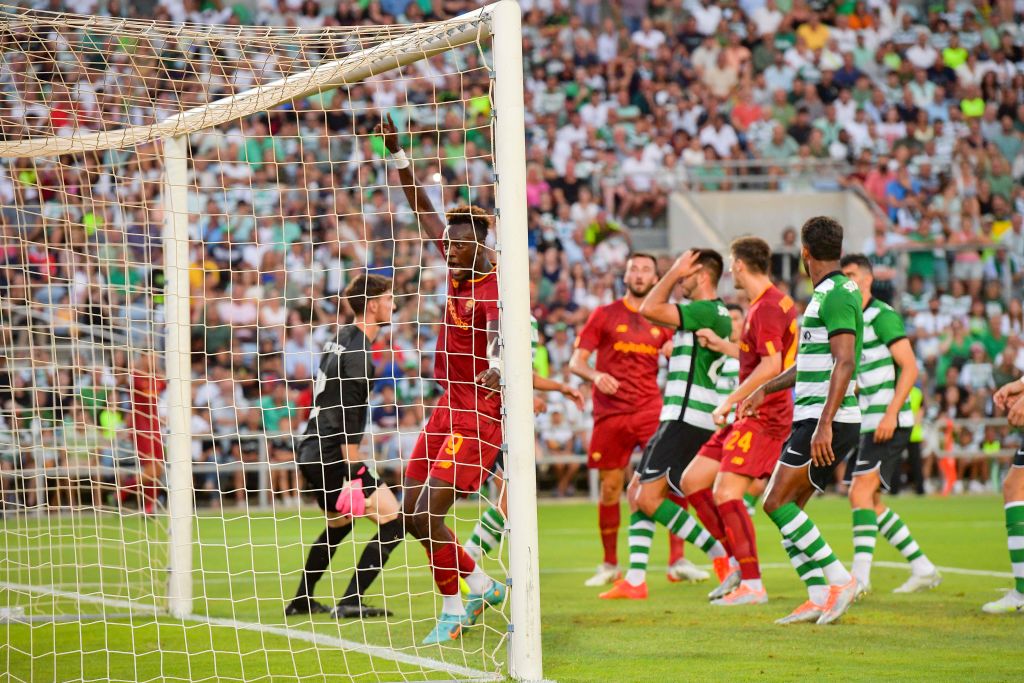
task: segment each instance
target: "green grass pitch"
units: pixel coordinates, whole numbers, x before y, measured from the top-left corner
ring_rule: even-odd
[[[650,598],[643,602],[604,602],[582,584],[599,559],[596,511],[590,503],[544,504],[540,508],[542,601],[545,675],[556,681],[793,680],[1017,680],[1024,618],[983,616],[978,607],[1011,586],[1000,501],[992,496],[939,499],[900,497],[892,501],[925,551],[944,571],[944,584],[932,593],[892,596],[891,592],[908,573],[897,553],[880,538],[872,594],[854,606],[839,625],[778,627],[772,624],[806,596],[781,549],[777,532],[760,511],[756,523],[769,605],[727,609],[710,606],[704,598],[711,585],[670,584],[665,580],[666,534],[658,530],[649,577]],[[318,533],[314,511],[302,515],[202,516],[197,523],[195,600],[204,621],[177,622],[140,612],[132,619],[0,624],[0,681],[101,680],[201,680],[308,681],[327,680],[437,680],[476,670],[495,670],[494,658],[504,661],[503,622],[495,617],[468,633],[460,646],[414,647],[430,627],[435,603],[421,548],[408,542],[396,552],[371,602],[386,603],[396,614],[388,623],[293,618],[286,622],[304,638],[284,637],[283,597],[292,593],[308,542]],[[0,560],[0,605],[25,604],[29,615],[64,613],[123,614],[127,611],[109,603],[117,591],[99,584],[117,578],[97,567],[127,562],[134,569],[130,581],[155,580],[145,567],[158,559],[145,555],[138,518],[125,522],[127,544],[118,541],[109,524],[54,517],[33,522],[5,519],[0,534],[4,555]],[[831,496],[812,501],[808,510],[843,561],[853,553],[847,501]],[[350,542],[340,548],[335,568],[317,591],[324,597],[342,592],[358,548]],[[408,657],[405,662],[340,647],[341,640],[390,648]],[[460,538],[467,536],[475,506],[458,509]],[[51,593],[33,593],[33,600],[9,584],[52,585]],[[70,592],[109,600],[73,607]],[[447,663],[448,673],[429,670],[417,656]],[[700,551],[688,545],[686,555],[699,564],[707,564]],[[260,626],[263,630],[239,629],[230,619]],[[620,557],[626,561],[625,527],[620,538]],[[486,567],[498,576],[498,562],[489,560]],[[360,541],[373,525],[361,525]]]

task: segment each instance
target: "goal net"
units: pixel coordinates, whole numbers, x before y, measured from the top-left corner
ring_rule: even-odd
[[[505,1],[435,24],[302,29],[168,23],[48,13],[0,5],[0,629],[0,666],[12,680],[478,680],[541,678],[527,272],[521,48],[518,5]],[[343,619],[322,614],[285,616],[311,547],[326,528],[325,514],[303,488],[295,457],[312,407],[320,356],[353,314],[339,296],[358,275],[381,274],[393,280],[394,320],[373,341],[368,420],[360,456],[398,496],[405,462],[443,389],[433,377],[434,348],[444,319],[448,278],[445,260],[423,231],[376,127],[392,119],[419,183],[438,212],[469,203],[493,216],[493,261],[498,265],[503,376],[503,451],[508,504],[506,540],[481,561],[489,575],[510,585],[509,598],[448,645],[421,645],[441,611],[425,552],[411,537],[397,547],[362,599],[389,616]],[[340,599],[377,525],[358,517],[312,593],[329,607]],[[455,505],[449,524],[462,540],[502,493],[493,483]]]

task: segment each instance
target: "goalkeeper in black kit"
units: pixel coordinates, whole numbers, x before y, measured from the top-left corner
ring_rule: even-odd
[[[346,287],[343,296],[355,314],[354,322],[340,327],[336,341],[325,345],[315,380],[313,405],[303,439],[298,450],[298,463],[304,479],[304,490],[314,496],[326,515],[326,527],[310,548],[298,590],[286,608],[286,615],[329,613],[336,618],[391,616],[388,611],[363,604],[362,595],[378,575],[405,533],[398,502],[388,486],[375,478],[370,468],[362,461],[359,446],[367,427],[370,383],[375,375],[371,357],[371,345],[382,327],[390,323],[394,306],[391,280],[377,275],[360,275]],[[325,572],[337,547],[350,532],[356,517],[372,518],[379,526],[378,535],[365,546],[349,585],[337,606],[331,609],[313,599],[316,584]]]

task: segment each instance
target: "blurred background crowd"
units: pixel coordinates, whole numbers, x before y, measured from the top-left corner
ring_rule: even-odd
[[[534,369],[574,384],[567,368],[576,335],[593,308],[622,296],[622,269],[639,231],[664,230],[670,192],[846,188],[862,194],[878,213],[873,236],[846,249],[866,253],[875,266],[876,294],[902,311],[923,370],[918,401],[922,465],[907,465],[912,490],[979,491],[995,487],[1019,438],[1001,425],[990,397],[995,387],[1024,373],[1024,225],[1024,28],[1024,1],[946,2],[760,0],[523,0],[532,307],[542,333]],[[383,111],[395,117],[422,183],[438,208],[469,201],[493,210],[488,69],[485,56],[474,48],[419,63],[402,73],[318,96],[190,137],[193,190],[190,194],[194,461],[222,466],[197,470],[196,482],[211,503],[246,501],[259,489],[284,501],[294,496],[293,443],[305,424],[319,351],[340,318],[337,295],[357,272],[368,270],[394,277],[398,306],[394,327],[377,341],[370,449],[379,462],[406,458],[438,389],[429,371],[446,288],[441,256],[420,242],[413,216],[371,130]],[[161,169],[155,148],[135,154],[69,155],[53,163],[13,159],[0,166],[0,347],[0,433],[0,467],[9,477],[27,465],[130,462],[133,379],[143,372],[130,348],[162,348]],[[309,67],[338,49],[313,40],[301,49],[267,49],[261,44],[130,40],[67,27],[29,38],[8,36],[0,61],[0,130],[6,138],[143,124]],[[448,18],[480,6],[468,0],[284,0],[234,4],[219,0],[49,0],[38,9],[212,24],[319,28],[410,23]],[[553,396],[537,423],[540,456],[582,454],[589,438],[589,414]],[[774,245],[773,277],[800,301],[811,291],[799,265],[797,228],[750,228]],[[235,463],[277,462],[259,482],[247,481]],[[738,297],[727,279],[720,290],[728,301]]]

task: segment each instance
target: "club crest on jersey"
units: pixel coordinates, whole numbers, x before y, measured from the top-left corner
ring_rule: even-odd
[[[475,305],[475,301],[472,299],[468,299],[465,303],[465,307],[468,311],[473,309]]]
[[[616,328],[616,332],[619,333],[624,333],[628,331],[628,325],[624,324],[619,324]]]
[[[658,328],[655,327],[651,327],[649,331],[652,336],[654,337],[658,337],[660,333],[659,332]]]

